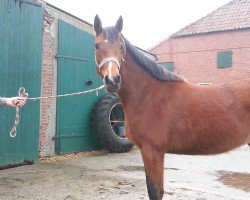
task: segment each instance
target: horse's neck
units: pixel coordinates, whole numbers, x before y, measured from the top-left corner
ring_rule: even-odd
[[[153,84],[157,82],[155,78],[154,78],[149,74],[140,66],[136,63],[132,56],[131,56],[128,52],[122,65],[121,68],[121,72],[122,82],[120,91],[118,93],[124,105],[130,102],[137,102],[147,94],[152,85]]]

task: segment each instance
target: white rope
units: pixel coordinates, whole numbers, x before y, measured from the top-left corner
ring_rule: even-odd
[[[20,120],[19,113],[19,109],[20,108],[16,107],[16,111],[15,120],[14,124],[10,132],[10,137],[16,137],[16,134],[17,130],[16,130],[19,123],[19,118]],[[25,88],[21,87],[18,91],[18,96],[21,97],[26,97],[26,98],[28,97],[28,93],[25,93]]]
[[[99,90],[103,89],[104,87],[104,85],[101,86],[97,88],[92,89],[85,91],[72,93],[60,95],[48,96],[38,97],[26,98],[26,100],[33,100],[33,101],[46,99],[57,98],[69,96],[84,94],[95,92],[96,92],[97,97],[98,95]],[[16,107],[16,112],[15,121],[13,127],[10,132],[10,137],[14,138],[15,136],[16,138],[17,128],[20,119],[19,114],[19,109],[20,108]],[[29,94],[25,93],[25,89],[26,88],[22,87],[18,90],[18,96],[21,97],[28,97],[28,95]]]
[[[84,94],[95,92],[96,92],[97,97],[98,95],[99,90],[103,89],[104,87],[104,85],[101,86],[97,88],[93,89],[92,89],[85,91],[72,93],[60,95],[49,96],[37,97],[27,98],[27,100],[33,100],[33,101],[45,99],[56,98],[64,97],[69,96]]]

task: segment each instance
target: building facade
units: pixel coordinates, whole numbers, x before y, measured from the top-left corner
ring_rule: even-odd
[[[250,5],[249,0],[233,0],[215,11],[190,25],[182,29],[165,40],[162,41],[149,50],[159,58],[158,62],[172,71],[186,77],[189,82],[203,84],[220,83],[233,81],[250,77]]]

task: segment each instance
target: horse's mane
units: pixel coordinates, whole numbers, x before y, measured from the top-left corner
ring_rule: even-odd
[[[115,42],[119,40],[123,40],[126,46],[126,50],[130,52],[133,57],[138,64],[143,67],[144,71],[145,70],[154,77],[158,80],[171,82],[172,81],[178,82],[179,81],[185,81],[185,78],[167,70],[159,65],[154,61],[150,59],[142,53],[133,45],[123,36],[119,34],[115,27],[108,27],[103,29],[104,36],[111,42]]]

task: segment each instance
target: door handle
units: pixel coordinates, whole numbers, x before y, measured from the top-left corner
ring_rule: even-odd
[[[88,79],[87,81],[86,79],[86,85],[90,86],[91,85],[93,84],[92,80]]]

